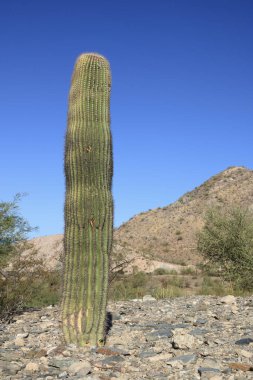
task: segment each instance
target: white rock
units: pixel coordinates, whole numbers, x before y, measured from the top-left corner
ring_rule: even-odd
[[[48,366],[48,358],[44,356],[42,356],[41,358],[40,356],[40,361],[44,366]]]
[[[154,296],[149,295],[145,295],[143,298],[144,303],[146,301],[156,301],[156,298],[152,297]]]
[[[226,295],[228,296],[225,296],[221,298],[221,302],[227,304],[236,304],[236,300],[235,296],[231,295]]]
[[[23,320],[19,319],[14,322],[17,324],[22,324],[23,322]]]
[[[29,333],[27,332],[23,333],[16,334],[18,335],[15,337],[20,338],[27,338],[29,335]]]
[[[174,368],[178,369],[182,369],[183,367],[183,363],[181,361],[177,360],[172,360],[174,361],[167,362],[167,365]]]
[[[40,328],[43,330],[48,328],[54,326],[54,323],[50,321],[44,321],[40,323]]]
[[[25,369],[27,372],[31,372],[33,373],[38,371],[39,370],[39,366],[38,364],[33,362],[29,362],[26,366]]]
[[[194,348],[199,346],[201,342],[193,336],[187,333],[184,329],[179,328],[174,330],[172,339],[173,347],[179,349],[189,349]]]
[[[58,378],[63,379],[61,378],[66,378],[68,375],[66,371],[63,372],[58,375]]]
[[[233,314],[237,314],[238,313],[238,309],[236,305],[232,305],[231,307],[231,311]]]
[[[14,342],[16,346],[22,347],[26,344],[25,343],[24,339],[20,337],[16,337],[15,341]]]
[[[209,367],[213,368],[220,369],[220,364],[217,362],[218,361],[211,358],[207,358],[203,359],[200,363],[201,363],[200,366],[203,367]]]
[[[87,361],[83,361],[81,362],[74,362],[67,370],[70,375],[74,375],[79,374],[84,376],[84,375],[88,374],[91,370],[91,366],[89,362]]]
[[[52,346],[54,347],[49,347],[51,348],[47,349],[47,355],[48,355],[52,352],[58,347],[56,346]]]
[[[237,353],[242,356],[248,358],[252,358],[253,354],[253,353],[245,350],[238,350]]]

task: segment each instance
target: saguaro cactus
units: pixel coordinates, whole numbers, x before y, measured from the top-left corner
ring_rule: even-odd
[[[113,221],[113,204],[111,192],[112,176],[112,147],[110,127],[110,112],[109,108],[111,79],[109,64],[105,58],[97,54],[83,54],[77,59],[73,74],[69,98],[68,119],[65,147],[65,169],[66,185],[64,247],[64,269],[62,309],[63,332],[66,341],[82,346],[87,345],[100,345],[104,343],[105,337],[106,310],[108,286],[109,259],[112,243]]]

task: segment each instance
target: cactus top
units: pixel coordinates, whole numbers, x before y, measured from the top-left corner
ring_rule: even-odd
[[[76,62],[72,78],[72,87],[70,93],[70,103],[73,97],[80,95],[80,91],[84,92],[91,91],[99,91],[106,92],[110,91],[111,84],[111,80],[110,67],[109,62],[102,56],[98,54],[91,53],[87,53],[79,56]],[[78,94],[75,93],[78,89]]]
[[[111,81],[110,66],[107,60],[102,56],[98,54],[89,53],[80,55],[76,61],[72,77],[69,99],[68,118],[68,128],[66,138],[66,152],[65,156],[66,182],[68,189],[73,188],[77,185],[84,186],[88,188],[93,187],[93,191],[98,188],[111,189],[112,173],[112,152],[110,126],[110,95]],[[74,183],[72,176],[75,171],[78,171]]]

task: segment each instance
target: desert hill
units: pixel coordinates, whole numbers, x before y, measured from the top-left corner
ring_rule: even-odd
[[[120,226],[115,232],[115,242],[119,242],[127,250],[132,249],[141,254],[151,256],[161,261],[173,263],[195,264],[201,260],[196,251],[196,232],[203,226],[203,218],[207,209],[215,205],[221,205],[236,204],[253,208],[253,171],[243,167],[231,167],[212,177],[200,186],[185,194],[176,201],[168,206],[151,210],[137,215],[132,218],[126,223]]]
[[[193,190],[185,194],[175,202],[165,207],[154,209],[138,214],[115,230],[113,250],[114,254],[124,259],[134,259],[127,270],[131,270],[134,266],[146,271],[151,271],[159,267],[172,268],[176,269],[183,265],[194,265],[201,261],[196,249],[196,232],[203,226],[203,218],[207,209],[215,205],[221,205],[236,204],[253,208],[253,171],[244,167],[229,167],[229,168],[212,177]],[[62,235],[54,235],[32,239],[38,251],[38,255],[44,260],[46,266],[52,269],[61,266],[59,259],[63,251]]]

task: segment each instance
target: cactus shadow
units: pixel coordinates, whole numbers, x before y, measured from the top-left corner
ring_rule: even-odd
[[[107,312],[106,315],[106,325],[105,330],[106,336],[110,331],[111,330],[113,323],[112,324],[113,317],[112,319],[112,314],[111,312]]]

